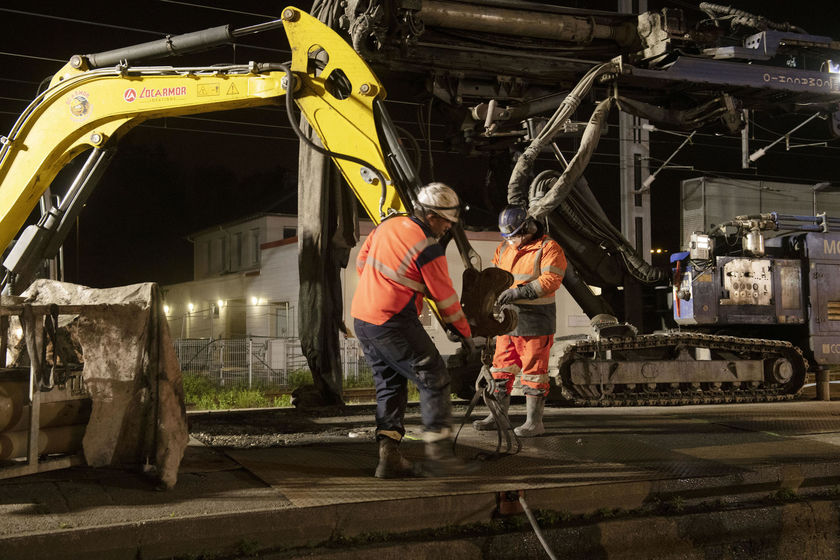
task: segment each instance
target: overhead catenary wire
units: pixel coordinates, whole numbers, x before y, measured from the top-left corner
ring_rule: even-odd
[[[187,7],[219,11],[241,15],[260,17],[271,19],[275,19],[277,16],[256,13],[220,7],[181,1],[182,0],[157,0],[160,2],[168,4],[179,5]]]
[[[231,136],[284,140],[294,140],[291,138],[279,138],[262,135],[231,132]],[[696,145],[717,149],[735,151],[740,147],[715,145],[697,142]],[[823,159],[828,159],[832,156],[811,153],[805,154],[797,154],[798,159],[804,157]],[[761,176],[779,180],[802,179],[801,177],[774,176],[761,174]],[[246,126],[274,126],[284,128],[280,125],[267,125],[259,123],[247,123],[235,121],[227,121]],[[395,102],[389,101],[389,103],[403,104],[420,108],[425,105],[415,102]],[[457,153],[447,150],[432,149],[431,152],[438,154],[452,154]],[[719,172],[700,169],[696,168],[695,171],[718,176]],[[432,139],[429,133],[427,142],[430,147],[432,143],[440,144],[444,142]],[[609,157],[616,157],[611,153],[595,153],[594,156]],[[710,134],[698,133],[698,136],[719,139],[716,135]],[[840,149],[840,147],[832,146],[826,146],[821,149],[833,151]],[[427,126],[443,127],[444,125],[433,123],[428,119]],[[593,162],[593,165],[607,166],[612,164],[605,162]],[[3,98],[8,100],[25,102],[29,99]],[[226,122],[221,119],[203,119],[209,122]],[[192,129],[168,127],[172,130],[190,131]],[[622,141],[621,139],[606,137],[604,141]],[[204,120],[199,117],[176,117],[197,120]],[[257,110],[278,110],[270,107],[262,107]],[[649,161],[663,161],[652,156]],[[212,131],[211,134],[225,134],[221,131]],[[16,114],[11,112],[3,112],[3,114]],[[610,129],[616,125],[608,125]],[[654,144],[660,143],[653,140]]]
[[[157,31],[147,30],[134,27],[103,23],[99,22],[94,22],[86,20],[36,12],[0,7],[0,12],[13,13],[13,14],[30,16],[61,21],[68,23],[76,23],[120,30],[159,35],[164,36],[167,34]]]
[[[225,135],[233,137],[244,137],[267,140],[284,141],[298,141],[297,136],[275,136],[216,130],[189,128],[155,124],[158,121],[149,121],[140,125],[139,128],[151,128],[168,131],[220,135]],[[742,177],[746,179],[785,182],[807,182],[808,179],[800,175],[793,176],[749,173],[734,171],[724,174],[719,171],[695,166],[692,172],[710,177],[723,178]],[[602,161],[594,159],[589,162],[588,166],[618,168],[622,165],[617,161]],[[196,121],[216,122],[223,124],[227,122],[222,119],[206,119],[202,117],[167,117],[167,119],[186,119]],[[291,126],[258,124],[241,122],[236,124],[244,126],[259,126],[289,130]],[[459,156],[461,152],[432,148],[431,153],[453,156]],[[611,152],[594,152],[593,157],[617,159],[618,155]],[[539,161],[555,162],[553,156],[540,156]],[[734,184],[738,188],[755,188],[754,186],[747,184]],[[20,113],[8,111],[0,111],[0,114],[17,115]],[[444,144],[443,140],[431,140],[436,144]],[[650,158],[654,161],[664,161],[657,158]],[[829,158],[829,156],[812,156],[817,157]]]
[[[172,33],[166,32],[139,28],[135,27],[111,24],[63,16],[0,7],[0,12],[4,12],[59,21],[93,26],[153,35],[166,38]],[[234,46],[287,54],[291,52],[287,49],[280,49],[247,44],[236,42]],[[0,52],[3,55],[42,60],[53,62],[66,62],[66,59],[60,59],[15,53]],[[244,12],[237,12],[244,15],[255,15]],[[270,18],[272,16],[258,16]]]
[[[66,60],[62,59],[47,57],[18,53],[15,53],[0,51],[0,55],[27,59],[48,61],[49,62],[60,62],[58,63],[66,62]],[[7,78],[0,78],[4,80],[12,80]]]

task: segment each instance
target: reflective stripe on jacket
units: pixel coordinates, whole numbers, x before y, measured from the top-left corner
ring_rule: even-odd
[[[503,241],[497,248],[492,261],[494,265],[512,273],[514,277],[513,286],[530,285],[536,294],[536,299],[520,299],[512,302],[513,307],[518,311],[519,319],[516,329],[509,334],[515,336],[540,336],[554,333],[556,329],[556,316],[555,293],[561,285],[566,268],[566,259],[562,248],[546,235],[527,243],[518,249]]]
[[[354,318],[376,325],[382,325],[389,321],[398,321],[401,315],[413,300],[417,315],[422,311],[423,295],[434,301],[444,322],[450,324],[466,337],[471,337],[470,329],[449,275],[447,263],[443,248],[436,240],[427,226],[414,217],[396,216],[384,221],[372,231],[363,244],[358,255],[356,266],[359,277],[359,283],[352,301],[351,314]]]

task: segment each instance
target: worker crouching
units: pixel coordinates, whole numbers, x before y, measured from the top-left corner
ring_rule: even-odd
[[[514,308],[518,314],[517,327],[508,334],[498,336],[491,371],[495,383],[494,392],[504,412],[508,412],[511,391],[517,375],[521,375],[521,385],[526,398],[527,417],[524,424],[514,429],[516,435],[524,438],[544,434],[543,415],[545,400],[550,388],[548,370],[550,352],[556,327],[555,291],[561,286],[566,267],[566,260],[562,248],[545,234],[543,226],[528,216],[524,208],[508,207],[499,215],[499,226],[503,241],[495,250],[493,265],[513,273],[514,284],[499,296],[497,304]],[[472,423],[476,430],[493,430],[497,428],[493,415]]]
[[[356,263],[360,281],[350,306],[356,335],[373,372],[377,400],[376,421],[376,437],[379,442],[379,462],[374,476],[381,478],[405,477],[418,474],[443,475],[458,472],[464,466],[452,452],[450,377],[444,361],[419,319],[424,295],[434,301],[444,323],[471,345],[471,331],[451,281],[443,248],[437,241],[459,220],[460,200],[451,188],[441,183],[430,183],[418,192],[414,216],[400,215],[386,219],[371,232],[362,246]],[[419,469],[403,457],[398,446],[405,433],[403,421],[407,403],[407,385],[410,380],[418,386],[427,462]]]

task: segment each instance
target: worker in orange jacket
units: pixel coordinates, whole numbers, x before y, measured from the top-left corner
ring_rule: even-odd
[[[449,275],[444,249],[437,241],[459,220],[460,200],[450,187],[441,183],[431,183],[418,191],[414,215],[399,215],[386,219],[372,231],[362,246],[357,259],[359,283],[352,301],[351,314],[354,318],[354,330],[373,372],[377,398],[376,435],[379,445],[379,462],[374,476],[382,478],[401,477],[420,473],[399,452],[398,445],[405,433],[403,422],[407,401],[407,384],[410,379],[419,387],[426,456],[426,474],[445,474],[461,466],[451,451],[450,377],[443,359],[419,319],[424,295],[435,302],[437,309],[447,327],[471,345],[471,332]]]
[[[533,437],[545,432],[542,419],[546,397],[549,391],[548,363],[556,325],[555,291],[561,286],[566,267],[566,259],[562,248],[545,234],[542,224],[529,217],[525,208],[512,206],[504,209],[499,216],[499,226],[503,241],[497,248],[492,262],[496,266],[513,273],[514,284],[497,298],[497,304],[511,307],[519,313],[517,327],[508,334],[498,336],[491,371],[495,383],[494,392],[505,414],[509,408],[511,391],[517,375],[521,375],[521,383],[526,399],[527,422],[513,430],[519,437]],[[497,429],[493,415],[472,423],[476,430]]]

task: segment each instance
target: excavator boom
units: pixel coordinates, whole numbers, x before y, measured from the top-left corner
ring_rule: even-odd
[[[258,64],[180,68],[162,66],[136,67],[125,64],[88,70],[85,57],[76,57],[55,76],[49,88],[30,104],[4,140],[0,156],[0,247],[9,245],[52,180],[67,163],[86,149],[110,147],[132,128],[149,119],[275,104],[286,94],[289,76],[282,64]],[[283,20],[293,54],[289,71],[294,75],[296,103],[330,154],[351,154],[356,161],[334,157],[335,162],[373,221],[378,223],[385,214],[407,210],[388,173],[375,119],[374,104],[385,98],[385,89],[373,73],[346,42],[319,21],[295,8],[286,8]]]

